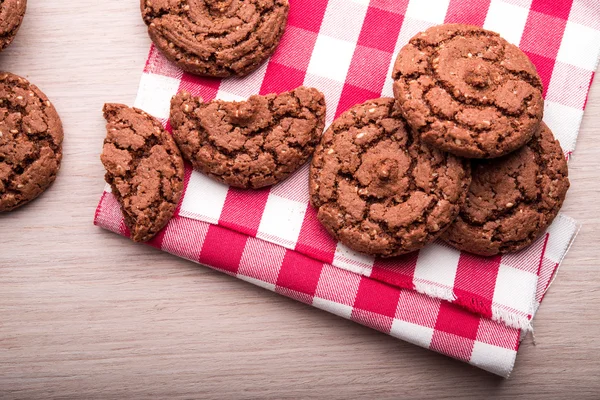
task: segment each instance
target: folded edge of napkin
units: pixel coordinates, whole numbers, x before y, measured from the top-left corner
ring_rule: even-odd
[[[216,225],[176,215],[166,227],[149,245],[172,254],[209,267],[275,292],[369,327],[397,338],[460,360],[501,376],[508,377],[513,368],[520,342],[521,330],[470,312],[455,304],[421,294],[411,290],[394,287],[379,281],[317,261],[293,250]],[[118,202],[111,193],[105,192],[96,211],[94,224],[123,236],[130,235],[123,220]]]

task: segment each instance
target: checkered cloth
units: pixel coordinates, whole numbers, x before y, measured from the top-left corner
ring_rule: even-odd
[[[564,215],[559,215],[547,232],[529,248],[521,252],[500,257],[483,258],[456,251],[439,241],[418,252],[386,261],[358,254],[332,239],[318,223],[315,210],[309,206],[308,165],[274,188],[246,192],[221,185],[186,166],[185,193],[173,220],[150,244],[173,254],[210,267],[418,345],[470,363],[501,376],[508,376],[512,370],[521,338],[531,327],[531,321],[576,233],[579,225]],[[287,30],[275,55],[257,71],[242,79],[214,80],[187,75],[168,62],[152,46],[135,105],[161,119],[168,126],[170,96],[181,90],[210,99],[241,100],[253,94],[280,93],[302,85],[316,87],[327,95],[327,124],[348,108],[372,98],[392,95],[391,69],[396,53],[414,34],[438,23],[453,22],[475,24],[496,31],[525,51],[535,64],[545,86],[545,119],[569,157],[574,149],[588,93],[600,53],[600,1],[592,0],[292,0]],[[96,212],[95,224],[125,236],[129,235],[117,203],[107,187]]]

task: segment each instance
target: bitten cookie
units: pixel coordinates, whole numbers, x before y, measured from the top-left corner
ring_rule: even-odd
[[[499,159],[473,161],[473,181],[466,200],[456,221],[442,236],[445,241],[458,249],[485,256],[490,256],[520,250],[532,243],[552,222],[562,205],[569,187],[567,163],[560,145],[546,125],[542,123],[539,131],[525,147]]]
[[[495,158],[509,153],[519,148],[529,141],[538,128],[543,114],[542,84],[534,66],[525,54],[515,46],[502,39],[498,34],[473,26],[450,24],[436,26],[414,36],[398,55],[393,71],[394,91],[398,106],[410,125],[426,143],[459,156],[470,158]]]
[[[23,205],[39,196],[53,183],[59,170],[62,157],[63,128],[57,112],[44,93],[25,79],[9,73],[0,73],[0,212],[12,210]]]
[[[309,186],[312,205],[318,209],[318,219],[333,236],[352,249],[369,255],[390,257],[420,249],[437,238],[454,221],[464,200],[470,181],[470,171],[468,163],[447,153],[431,148],[409,134],[401,117],[394,109],[394,99],[383,98],[355,106],[341,115],[325,133],[312,161]]]
[[[311,156],[323,132],[325,121],[326,106],[323,94],[316,89],[302,87],[279,95],[253,96],[243,102],[228,102],[217,100],[206,103],[188,93],[178,93],[171,101],[171,121],[174,137],[185,158],[193,164],[194,168],[223,183],[240,188],[259,188],[275,184],[283,180],[305,163]]]
[[[106,170],[105,181],[111,185],[112,192],[119,202],[132,239],[137,242],[145,242],[155,236],[171,219],[177,206],[183,191],[184,173],[184,164],[180,153],[171,135],[164,129],[159,121],[141,110],[118,104],[106,104],[103,110],[107,125],[107,133],[101,158]]]
[[[0,2],[0,51],[1,51],[11,44],[19,29],[26,11],[27,0],[5,0]]]
[[[141,0],[141,9],[143,18],[148,27],[149,36],[164,55],[182,69],[193,74],[217,77],[242,76],[252,72],[274,52],[282,36],[286,26],[289,8],[288,0]]]

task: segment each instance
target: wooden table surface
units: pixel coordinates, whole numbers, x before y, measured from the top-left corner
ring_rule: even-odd
[[[513,398],[516,394],[534,398],[599,398],[600,394],[600,241],[600,83],[594,84],[570,172],[572,186],[563,211],[583,223],[583,227],[535,321],[536,347],[529,338],[523,343],[512,378],[505,380],[459,362],[403,342],[192,263],[131,242],[92,225],[92,218],[103,187],[103,170],[99,157],[105,132],[101,109],[106,101],[132,104],[150,43],[139,14],[138,0],[53,0],[30,0],[25,21],[13,45],[0,55],[0,68],[27,77],[46,92],[58,109],[65,127],[64,161],[57,183],[39,199],[18,211],[0,216],[0,398],[75,398],[293,398]]]

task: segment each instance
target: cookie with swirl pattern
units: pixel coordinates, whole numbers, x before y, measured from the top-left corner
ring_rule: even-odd
[[[149,35],[159,50],[170,60],[189,73],[205,76],[217,77],[244,76],[258,68],[275,50],[284,32],[287,21],[289,6],[288,0],[141,0],[141,8],[143,19],[147,25]]]

